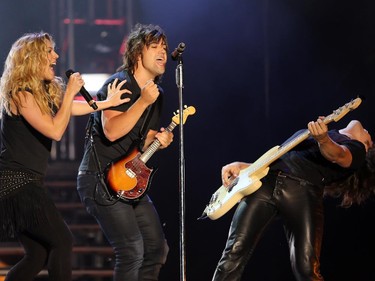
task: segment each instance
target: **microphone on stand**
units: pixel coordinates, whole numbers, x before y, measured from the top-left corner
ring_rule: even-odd
[[[177,60],[179,56],[181,56],[186,46],[185,43],[181,42],[175,49],[171,54],[171,57],[173,61]]]
[[[79,92],[84,98],[89,105],[95,110],[99,108],[98,107],[95,101],[86,89],[82,86]],[[74,73],[76,72],[71,69],[69,69],[66,71],[66,75],[68,78]]]

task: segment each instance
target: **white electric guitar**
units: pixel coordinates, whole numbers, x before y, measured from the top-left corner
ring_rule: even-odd
[[[308,138],[310,134],[309,130],[305,129],[295,136],[289,139],[281,145],[273,147],[264,154],[261,157],[248,167],[240,171],[239,175],[231,182],[230,186],[226,187],[222,185],[212,196],[202,215],[199,219],[202,219],[208,217],[213,220],[218,219],[226,213],[244,197],[253,193],[259,189],[262,184],[261,179],[267,175],[269,170],[269,165],[276,160],[289,151],[304,140]],[[339,120],[349,112],[357,108],[362,102],[361,98],[357,98],[334,111],[333,113],[323,119],[324,123],[327,124],[333,121],[337,122]]]

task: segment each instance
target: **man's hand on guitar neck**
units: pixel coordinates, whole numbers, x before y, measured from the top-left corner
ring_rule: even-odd
[[[166,130],[164,129],[166,128],[161,128],[159,132],[155,135],[155,138],[158,139],[161,145],[159,148],[159,149],[163,149],[167,147],[172,143],[173,139],[173,133]]]
[[[319,146],[320,151],[324,158],[333,163],[335,163],[343,167],[349,167],[352,160],[352,156],[349,149],[346,146],[338,144],[331,139],[328,134],[328,129],[327,125],[323,121],[323,117],[319,117],[316,121],[312,121],[308,123],[308,128],[312,137],[316,140]]]
[[[172,132],[168,131],[164,128],[161,128],[159,132],[158,132],[151,130],[149,132],[145,141],[145,144],[143,148],[143,151],[147,149],[152,142],[157,138],[160,143],[160,147],[157,149],[163,149],[167,147],[172,143],[173,139],[174,136]]]

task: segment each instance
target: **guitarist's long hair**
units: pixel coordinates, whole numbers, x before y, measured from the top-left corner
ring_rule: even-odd
[[[136,24],[134,28],[127,38],[126,49],[123,55],[123,64],[116,70],[119,71],[128,70],[131,74],[135,74],[134,73],[139,55],[142,55],[142,51],[145,46],[148,48],[152,43],[157,43],[162,42],[166,45],[168,53],[168,44],[166,35],[164,31],[157,25],[148,25]],[[156,77],[154,82],[157,83],[161,82],[162,74]]]
[[[333,184],[325,187],[325,195],[337,198],[341,198],[340,206],[347,208],[355,204],[359,204],[363,203],[367,199],[375,194],[375,147],[371,147],[368,151],[366,155],[366,160],[363,166],[355,173],[342,182]]]

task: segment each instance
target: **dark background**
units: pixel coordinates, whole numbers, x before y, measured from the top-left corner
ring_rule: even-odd
[[[184,128],[185,182],[186,222],[185,226],[187,279],[197,281],[210,280],[223,249],[233,210],[218,220],[197,220],[214,191],[220,186],[220,171],[222,166],[235,160],[254,161],[271,147],[280,144],[294,132],[321,115],[327,115],[359,94],[367,98],[362,105],[337,123],[331,123],[330,128],[344,127],[350,119],[359,119],[370,132],[375,132],[374,110],[375,62],[375,2],[371,0],[327,0],[323,1],[301,0],[180,0],[134,1],[133,22],[158,24],[167,32],[171,51],[182,41],[187,46],[183,55],[184,77],[183,104],[196,106],[197,114],[188,118]],[[365,204],[347,209],[338,208],[335,200],[327,198],[325,228],[321,262],[321,269],[326,281],[350,280],[375,281],[374,204],[372,199]],[[178,280],[180,275],[179,156],[179,134],[176,128],[174,144],[150,161],[159,167],[150,192],[162,220],[170,247],[169,259],[161,274],[161,280]],[[25,32],[43,31],[59,33],[57,20],[49,0],[17,1],[5,0],[0,4],[0,59],[2,65],[12,43]],[[261,241],[246,269],[243,280],[264,281],[292,281],[287,247],[280,221],[275,221]],[[86,50],[95,37],[96,27],[91,27],[93,33],[77,30],[76,70],[96,72],[91,67],[93,62],[101,61],[104,55]],[[166,97],[163,125],[168,126],[173,112],[179,107],[178,92],[175,81],[176,62],[169,60],[162,84]],[[127,30],[109,29],[108,44],[114,46],[108,53],[118,61],[110,72],[120,63],[118,50]],[[78,129],[75,142],[79,161],[83,139],[83,128],[86,121],[85,117],[76,119],[75,125]],[[64,61],[64,43],[56,36],[59,61]],[[83,6],[80,14],[86,12]]]

